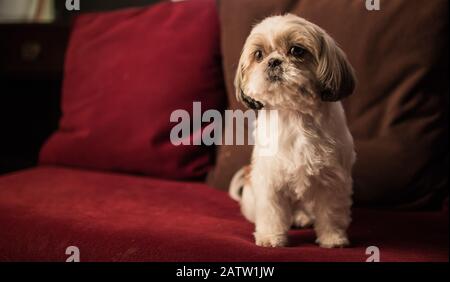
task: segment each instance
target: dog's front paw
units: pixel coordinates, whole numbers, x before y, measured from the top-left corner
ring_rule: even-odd
[[[283,234],[284,235],[278,235],[268,234],[270,235],[264,234],[254,233],[256,245],[263,247],[283,247],[287,245],[287,235]]]
[[[345,235],[334,233],[330,233],[332,234],[322,235],[321,237],[317,238],[316,242],[321,246],[319,247],[328,248],[334,248],[345,247],[349,245],[350,244],[348,239]]]

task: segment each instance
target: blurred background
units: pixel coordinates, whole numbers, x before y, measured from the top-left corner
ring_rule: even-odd
[[[0,0],[0,23],[46,23],[64,21],[68,19],[73,15],[73,11],[67,11],[65,7],[66,0]],[[87,1],[80,1],[80,7],[84,12],[116,9],[133,6],[143,6],[152,3],[157,2],[157,0],[91,0]]]
[[[55,4],[54,0],[0,0],[0,21],[8,23],[9,22],[52,22],[55,18]]]
[[[36,165],[39,150],[46,138],[56,129],[60,114],[59,108],[63,69],[64,56],[70,32],[70,23],[72,18],[77,15],[77,11],[67,11],[66,6],[66,0],[0,0],[0,66],[0,126],[1,130],[0,147],[0,174]],[[157,2],[159,0],[80,0],[80,12],[104,11],[136,6],[143,6]]]

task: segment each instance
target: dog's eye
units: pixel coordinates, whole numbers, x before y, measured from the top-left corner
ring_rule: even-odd
[[[254,56],[257,62],[258,62],[262,61],[263,57],[263,54],[261,50],[257,50],[254,54]]]
[[[299,58],[303,56],[306,50],[303,48],[299,46],[292,46],[289,51],[289,54],[295,57]]]

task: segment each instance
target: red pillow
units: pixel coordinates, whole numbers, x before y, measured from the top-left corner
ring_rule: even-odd
[[[198,146],[175,146],[170,141],[170,131],[175,124],[170,122],[170,114],[177,109],[184,109],[192,115],[193,101],[201,101],[202,111],[223,108],[226,99],[221,68],[220,43],[220,33],[215,0],[192,0],[181,2],[166,2],[143,8],[135,8],[111,12],[81,15],[75,22],[66,56],[62,103],[63,114],[58,131],[51,136],[40,152],[40,163],[66,165],[95,169],[136,173],[170,179],[194,180],[203,178],[213,163],[214,147]]]

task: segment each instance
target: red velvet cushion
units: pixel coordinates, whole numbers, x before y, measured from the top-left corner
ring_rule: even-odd
[[[58,131],[50,138],[41,151],[40,162],[44,164],[57,164],[99,169],[138,173],[170,179],[198,179],[204,177],[213,162],[213,147],[199,146],[173,146],[169,138],[171,129],[176,123],[170,123],[170,115],[174,110],[184,109],[191,113],[193,100],[202,102],[202,110],[221,109],[225,100],[220,54],[219,29],[215,0],[196,0],[175,3],[171,2],[160,3],[146,8],[136,8],[104,13],[82,15],[76,20],[66,56],[62,104],[63,114]]]
[[[140,177],[53,167],[41,167],[0,177],[0,261],[35,260],[66,261],[65,249],[72,245],[79,247],[81,261],[326,261],[365,261],[368,257],[365,253],[367,246],[376,246],[380,249],[381,261],[448,261],[448,213],[434,212],[395,212],[364,210],[354,210],[354,220],[349,231],[353,246],[342,249],[323,249],[314,244],[315,236],[311,229],[290,231],[291,247],[271,249],[256,246],[252,235],[253,225],[245,220],[240,213],[238,204],[230,199],[225,192],[213,189],[203,184],[169,181]]]

